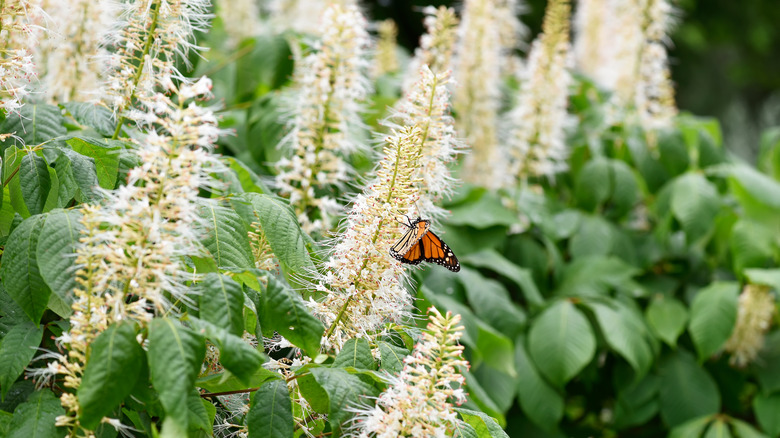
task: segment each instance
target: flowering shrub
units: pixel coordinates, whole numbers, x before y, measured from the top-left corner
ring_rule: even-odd
[[[4,40],[0,52],[0,159],[0,436],[334,437],[778,436],[780,403],[780,332],[775,328],[780,256],[780,136],[775,129],[765,133],[757,166],[729,157],[716,120],[678,113],[666,49],[669,30],[679,16],[667,0],[560,0],[548,1],[541,34],[530,37],[520,20],[525,6],[514,0],[465,1],[461,10],[428,7],[416,12],[426,31],[411,57],[396,46],[404,28],[389,21],[373,22],[355,2],[210,2],[203,0],[62,1],[8,0],[0,3]],[[418,216],[445,238],[463,266],[457,274],[427,262],[416,266],[390,252]]]

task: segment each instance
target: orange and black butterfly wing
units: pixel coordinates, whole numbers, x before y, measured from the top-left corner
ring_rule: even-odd
[[[421,248],[422,258],[425,261],[435,263],[445,267],[454,272],[460,271],[460,265],[458,260],[448,245],[431,231],[429,231],[421,238],[418,244]]]

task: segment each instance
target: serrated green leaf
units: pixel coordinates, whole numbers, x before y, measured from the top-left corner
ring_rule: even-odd
[[[712,218],[715,217],[720,207],[720,200],[716,187],[699,173],[686,173],[675,180],[671,197],[671,210],[674,216],[681,224],[689,243],[695,242],[704,236],[711,230],[713,225]]]
[[[759,423],[764,431],[765,431],[771,436],[776,436],[780,435],[780,415],[777,414],[780,412],[780,393],[776,393],[768,396],[759,393],[753,400],[753,410]]]
[[[229,277],[220,274],[208,273],[198,285],[199,294],[199,309],[201,318],[219,327],[223,327],[229,332],[237,336],[243,336],[243,317],[244,295],[240,285]]]
[[[236,212],[225,207],[210,203],[201,205],[199,209],[199,214],[204,220],[204,236],[201,240],[203,244],[209,251],[220,268],[243,269],[255,268],[250,244],[247,232],[247,225]]]
[[[533,306],[538,307],[542,305],[544,301],[534,281],[529,270],[516,265],[505,258],[493,249],[490,249],[467,255],[460,260],[462,264],[466,263],[472,266],[491,270],[515,282],[522,290],[526,300]]]
[[[358,377],[338,368],[315,368],[310,371],[317,382],[328,395],[329,403],[328,419],[332,429],[338,434],[342,433],[347,421],[354,414],[350,411],[350,407],[365,401],[364,397],[374,397],[378,395],[378,390],[362,381]]]
[[[275,379],[282,379],[281,375],[277,372],[271,371],[260,366],[245,383],[230,373],[224,373],[214,374],[199,378],[196,382],[196,386],[204,389],[210,392],[215,393],[234,391],[245,389],[248,387],[258,387],[268,380]]]
[[[462,418],[465,422],[473,427],[479,437],[502,438],[510,438],[493,418],[482,412],[478,411],[460,408],[455,408],[455,410]]]
[[[10,424],[13,417],[12,413],[0,410],[0,436],[5,437],[9,435],[10,429]]]
[[[62,104],[78,123],[95,129],[96,132],[104,137],[112,137],[116,124],[113,118],[111,110],[99,104],[87,102],[75,102],[71,101]]]
[[[518,374],[517,383],[517,395],[520,406],[529,419],[541,428],[547,431],[553,431],[563,416],[564,408],[564,398],[542,378],[536,367],[531,361],[525,348],[525,340],[521,335],[516,342],[515,353],[516,366]]]
[[[98,190],[100,187],[100,181],[98,177],[96,164],[94,159],[83,155],[75,151],[67,149],[62,149],[63,155],[67,157],[71,165],[73,180],[77,185],[80,196],[80,200],[84,202],[98,202],[103,196]]]
[[[58,297],[69,304],[72,299],[71,293],[77,286],[75,271],[77,267],[75,261],[76,249],[79,244],[80,235],[84,227],[80,222],[81,212],[77,210],[56,210],[49,213],[41,230],[36,252],[38,265],[42,276],[46,283]]]
[[[532,324],[529,334],[528,345],[531,358],[543,375],[555,386],[561,387],[584,368],[592,359],[595,353],[595,339],[591,326],[583,314],[570,302],[564,300],[555,303],[541,313]]]
[[[135,327],[128,323],[118,323],[110,326],[99,335],[91,344],[91,351],[78,392],[81,425],[90,430],[95,429],[103,417],[110,414],[132,390],[138,378],[137,370],[142,366],[145,354],[135,337]]]
[[[476,430],[469,424],[460,420],[453,425],[454,433],[453,438],[481,438],[477,434]]]
[[[249,383],[255,374],[256,370],[265,362],[263,355],[247,343],[240,337],[232,334],[221,327],[201,319],[190,317],[193,325],[199,332],[218,346],[220,351],[220,363],[229,371],[245,383]]]
[[[53,164],[59,185],[58,196],[58,207],[64,207],[68,205],[78,192],[79,188],[74,176],[71,160],[63,153],[59,155]]]
[[[187,403],[189,423],[189,436],[211,436],[213,433],[213,422],[210,417],[203,400],[200,396],[200,394],[195,388],[191,388]]]
[[[43,336],[43,328],[25,320],[13,325],[0,342],[0,389],[4,398],[16,380],[30,363],[35,354]]]
[[[661,417],[668,426],[673,428],[695,418],[716,413],[720,410],[720,395],[716,383],[707,371],[695,362],[694,356],[680,348],[670,354],[659,363],[660,388],[659,397]]]
[[[409,350],[405,348],[397,346],[385,341],[377,341],[381,359],[379,369],[383,371],[386,371],[392,375],[398,374],[403,369],[405,357],[410,354]]]
[[[21,115],[11,115],[7,116],[0,126],[0,132],[7,133],[12,133],[21,139],[21,143],[17,140],[12,138],[12,143],[20,147],[24,145],[31,146],[35,146],[67,134],[67,129],[63,126],[65,121],[59,108],[55,106],[46,104],[32,105],[26,104],[19,111]]]
[[[310,355],[316,354],[319,350],[321,338],[324,331],[324,327],[321,321],[309,313],[303,300],[298,294],[272,277],[268,277],[268,284],[262,295],[262,306],[260,322],[265,336],[272,337],[274,330]]]
[[[736,272],[742,272],[744,269],[754,267],[764,267],[772,259],[775,252],[775,248],[773,244],[775,233],[770,227],[762,226],[761,224],[742,219],[739,219],[733,226],[729,240],[729,244],[733,257],[733,267]]]
[[[280,380],[268,381],[256,391],[253,397],[253,402],[247,418],[247,424],[250,438],[287,438],[293,436],[294,428],[294,422],[292,410],[292,404],[286,382]]]
[[[24,155],[21,161],[19,172],[21,192],[24,201],[30,214],[34,215],[43,213],[45,204],[52,186],[52,181],[48,169],[48,165],[44,159],[31,152]]]
[[[121,146],[121,141],[102,140],[85,137],[75,137],[66,141],[73,151],[86,158],[87,157],[94,161],[95,170],[100,187],[107,189],[114,189],[118,176]],[[89,180],[85,175],[84,177],[85,185]],[[69,157],[73,159],[74,155]]]
[[[674,298],[661,295],[657,295],[650,303],[646,310],[645,316],[648,322],[660,340],[666,343],[672,348],[676,348],[677,339],[684,330],[688,319],[688,312],[686,307],[678,300]]]
[[[14,412],[9,428],[10,432],[7,438],[49,438],[57,436],[64,436],[67,432],[62,428],[55,427],[55,418],[66,413],[60,403],[60,401],[49,389],[42,389],[31,394],[27,401],[19,405]]]
[[[187,399],[199,372],[205,353],[205,345],[203,338],[190,330],[183,327],[176,321],[168,318],[154,318],[149,325],[148,359],[152,384],[159,394],[160,401],[167,415],[182,430],[188,430],[188,418]]]
[[[37,249],[41,230],[45,223],[45,216],[38,215],[29,218],[22,222],[11,234],[6,243],[0,268],[0,275],[7,293],[24,311],[33,322],[38,324],[47,306],[51,292],[41,275],[37,259]]]
[[[336,357],[332,365],[335,368],[341,368],[352,367],[359,370],[376,370],[376,365],[370,347],[367,340],[363,338],[352,338],[346,342]]]
[[[314,268],[310,253],[312,243],[301,229],[295,215],[288,205],[278,198],[272,196],[255,193],[246,193],[235,197],[236,202],[246,202],[252,207],[252,217],[243,217],[249,223],[258,221],[273,252],[282,265],[286,272],[303,274]]]
[[[231,157],[223,157],[223,160],[227,162],[230,169],[235,173],[244,192],[252,192],[262,194],[266,194],[271,193],[262,181],[259,176],[241,161]]]
[[[738,304],[739,287],[738,283],[720,283],[716,282],[698,292],[691,304],[689,330],[700,360],[704,360],[719,351],[730,336],[736,321]]]

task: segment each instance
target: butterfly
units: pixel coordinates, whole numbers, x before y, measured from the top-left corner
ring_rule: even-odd
[[[419,217],[414,221],[409,220],[409,225],[404,224],[410,229],[390,249],[390,255],[403,263],[417,265],[423,261],[436,263],[445,267],[451,271],[456,272],[460,271],[460,265],[458,260],[448,245],[430,230],[430,221],[422,219]]]

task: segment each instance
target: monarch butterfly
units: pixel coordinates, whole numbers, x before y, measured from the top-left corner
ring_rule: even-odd
[[[390,248],[390,255],[403,263],[417,265],[423,261],[436,263],[445,267],[451,271],[456,272],[460,271],[460,265],[458,260],[448,245],[437,236],[433,232],[429,231],[431,221],[422,219],[419,217],[414,221],[409,220],[408,226],[409,230]]]

